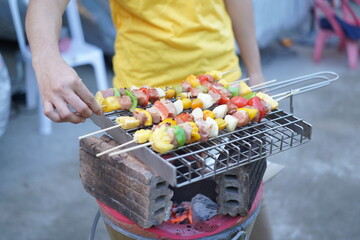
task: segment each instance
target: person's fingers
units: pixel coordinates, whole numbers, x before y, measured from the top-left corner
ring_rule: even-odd
[[[66,101],[69,105],[73,107],[73,108],[81,117],[85,118],[89,118],[92,114],[93,113],[91,109],[84,103],[82,99],[80,99],[77,95],[73,93],[70,97],[67,97]]]
[[[71,112],[67,104],[62,100],[57,100],[55,106],[57,111],[63,121],[68,122],[75,123],[79,123],[84,122],[85,119],[81,116],[73,112]]]
[[[55,122],[63,122],[63,120],[60,116],[58,112],[56,112],[54,107],[53,104],[47,101],[44,101],[43,106],[44,115],[48,117],[50,119]]]
[[[75,89],[75,93],[81,98],[83,102],[85,102],[90,109],[96,114],[99,115],[102,113],[102,109],[101,108],[96,100],[93,95],[84,84],[79,84],[79,86]]]

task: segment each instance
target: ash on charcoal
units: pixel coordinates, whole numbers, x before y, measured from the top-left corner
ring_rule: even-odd
[[[197,194],[196,196],[192,198],[191,203],[191,211],[192,215],[193,223],[198,223],[209,219],[216,215],[217,215],[217,211],[218,205],[209,198],[201,194]]]

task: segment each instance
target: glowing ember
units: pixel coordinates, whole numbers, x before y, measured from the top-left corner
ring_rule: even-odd
[[[192,224],[193,222],[191,210],[191,203],[189,202],[183,202],[179,205],[177,204],[173,204],[171,211],[171,215],[168,221],[166,222],[177,224]]]
[[[194,224],[202,222],[207,220],[217,215],[217,211],[218,205],[209,198],[201,194],[197,194],[196,196],[192,198],[191,202],[184,201],[180,204],[174,203],[171,210],[171,214],[169,220],[166,222],[177,224]]]

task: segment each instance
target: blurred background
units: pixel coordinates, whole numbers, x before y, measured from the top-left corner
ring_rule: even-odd
[[[266,78],[281,81],[321,71],[333,71],[339,75],[339,80],[328,86],[296,96],[294,100],[294,114],[313,125],[312,140],[307,144],[273,156],[268,160],[287,166],[276,177],[265,185],[265,203],[268,207],[275,239],[283,240],[360,239],[358,223],[360,191],[360,136],[359,106],[360,82],[360,69],[357,63],[359,49],[360,1],[327,1],[342,21],[334,21],[310,0],[254,0],[257,39],[261,50],[263,68]],[[79,146],[78,137],[98,129],[90,120],[78,125],[68,124],[53,124],[44,131],[40,130],[44,120],[38,114],[37,100],[30,100],[32,92],[26,80],[29,75],[28,63],[13,21],[14,11],[10,11],[9,0],[0,1],[0,192],[0,240],[23,239],[29,240],[54,239],[87,239],[97,207],[95,199],[84,191],[79,176]],[[115,33],[107,0],[77,1],[85,41],[102,54],[105,65],[105,81],[110,87],[113,75],[111,63]],[[99,63],[79,64],[75,69],[92,92],[96,93],[101,83],[94,70]],[[65,17],[60,44],[64,51],[71,51],[74,24]],[[109,239],[101,220],[96,233],[96,239]],[[26,1],[20,0],[16,9],[22,22],[26,11]],[[354,14],[348,18],[342,5],[347,2]],[[281,101],[280,108],[289,109],[289,102]]]

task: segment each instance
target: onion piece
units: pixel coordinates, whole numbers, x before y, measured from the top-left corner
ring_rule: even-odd
[[[228,111],[228,106],[226,105],[221,105],[217,106],[215,109],[214,107],[213,113],[215,114],[215,118],[224,118],[226,114]]]
[[[154,89],[157,91],[159,98],[162,98],[166,96],[164,95],[166,95],[164,90],[160,88],[158,88],[158,87]]]
[[[219,130],[217,122],[213,119],[209,117],[207,117],[206,120],[206,122],[212,126],[211,128],[211,132],[209,136],[212,137],[217,137],[218,135]]]
[[[230,115],[226,115],[224,119],[227,122],[226,131],[231,132],[235,130],[238,122],[238,119]]]
[[[199,108],[195,108],[192,112],[191,115],[193,116],[194,120],[195,121],[199,119],[203,119],[203,111],[198,107]]]
[[[179,99],[173,103],[176,110],[176,115],[181,114],[179,113],[183,112],[183,102]]]
[[[213,98],[212,99],[211,95],[204,93],[199,93],[197,97],[199,99],[203,102],[203,109],[209,109],[215,102]]]

